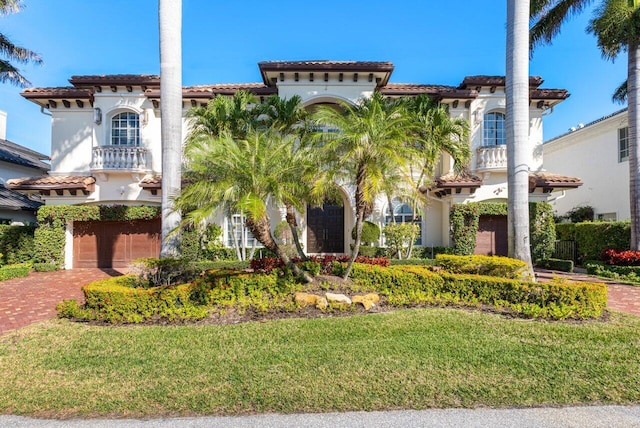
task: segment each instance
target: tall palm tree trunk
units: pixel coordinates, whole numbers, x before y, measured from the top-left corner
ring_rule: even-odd
[[[509,256],[523,261],[528,264],[528,275],[534,279],[530,249],[529,222],[528,190],[530,151],[529,134],[529,0],[507,0],[507,50],[506,73],[506,105],[507,109],[506,120],[508,167],[508,252]]]
[[[630,202],[631,234],[630,248],[633,250],[640,250],[640,166],[639,162],[640,158],[640,135],[637,128],[640,124],[640,115],[638,91],[640,90],[640,47],[637,42],[631,42],[628,47],[628,81],[627,81],[629,144]]]
[[[178,227],[181,220],[181,214],[174,209],[174,198],[179,194],[181,185],[182,119],[182,93],[181,38],[182,0],[159,0],[160,65],[161,103],[162,179],[162,238],[161,257],[175,257],[179,255],[180,234],[171,232]]]
[[[277,244],[271,233],[270,226],[268,218],[264,217],[259,219],[246,218],[246,226],[256,239],[260,242],[269,250],[275,253],[296,276],[308,283],[315,281],[311,276],[299,268],[286,254]]]

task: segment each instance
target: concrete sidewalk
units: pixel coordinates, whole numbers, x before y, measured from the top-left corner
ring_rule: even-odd
[[[476,428],[535,428],[550,427],[629,428],[640,427],[640,406],[586,406],[582,407],[511,409],[439,409],[419,411],[355,412],[340,413],[279,415],[275,414],[232,417],[206,417],[139,420],[131,419],[48,420],[34,419],[15,416],[0,416],[0,426],[7,428],[59,428],[63,427],[80,428],[108,428],[115,427],[130,428],[134,427],[153,428],[201,427],[220,428],[281,427],[338,428],[434,427],[443,428],[463,427]]]

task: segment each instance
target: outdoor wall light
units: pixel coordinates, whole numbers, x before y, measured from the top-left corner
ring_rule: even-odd
[[[94,113],[93,118],[95,124],[100,125],[102,121],[102,112],[100,108],[96,107],[93,112]]]

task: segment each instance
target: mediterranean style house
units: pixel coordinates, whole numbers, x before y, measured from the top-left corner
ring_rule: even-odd
[[[552,201],[552,205],[559,216],[577,207],[588,206],[593,207],[595,219],[606,220],[624,220],[630,218],[629,192],[629,151],[627,109],[625,108],[589,123],[571,128],[568,132],[543,143],[545,166],[551,169],[560,168],[568,174],[581,177],[585,185],[579,189],[559,196]]]
[[[258,63],[262,81],[258,83],[202,85],[183,87],[184,136],[189,131],[187,113],[191,107],[205,106],[209,100],[219,95],[229,96],[240,90],[249,91],[261,99],[276,94],[282,98],[300,96],[305,107],[342,102],[353,103],[378,91],[389,97],[411,96],[426,94],[447,105],[452,116],[467,119],[471,129],[469,141],[473,154],[469,174],[454,175],[452,159],[443,155],[432,187],[424,191],[429,203],[419,212],[415,212],[401,200],[378,200],[370,220],[382,226],[395,217],[397,221],[416,222],[422,229],[417,245],[428,246],[449,245],[449,212],[453,204],[474,201],[506,201],[507,189],[505,114],[505,78],[498,76],[468,76],[457,86],[390,83],[394,65],[388,62],[338,61],[268,61]],[[40,194],[46,204],[159,205],[161,196],[160,78],[152,75],[72,76],[68,87],[26,89],[21,95],[52,114],[52,162],[49,175],[11,180],[11,189]],[[137,224],[67,224],[66,268],[104,264],[105,257],[96,258],[98,252],[127,253],[113,248],[122,244],[139,250],[127,252],[133,257],[153,255],[156,247],[152,241],[158,237],[159,224],[141,222]],[[541,89],[541,77],[530,77],[530,201],[546,201],[558,190],[580,186],[578,179],[545,172],[542,159],[543,119],[554,107],[570,95],[564,89]],[[353,190],[343,185],[342,203],[318,208],[311,207],[300,214],[303,246],[310,253],[348,253],[354,223]],[[480,221],[492,254],[507,251],[493,240],[506,241],[506,219],[488,218]],[[240,213],[217,218],[224,231],[227,245],[232,246],[240,239],[251,241],[251,236],[242,230]],[[101,234],[122,235],[122,239],[105,239],[100,239]],[[279,207],[273,207],[275,217],[285,212]],[[97,248],[101,241],[108,242],[111,248]],[[128,262],[126,254],[112,264]]]
[[[37,175],[46,174],[49,170],[49,164],[43,161],[49,161],[49,156],[34,151],[6,139],[7,115],[5,111],[0,111],[0,224],[19,225],[35,223],[36,219],[35,213],[42,204],[37,195],[31,198],[19,192],[4,187],[8,180],[29,175]]]

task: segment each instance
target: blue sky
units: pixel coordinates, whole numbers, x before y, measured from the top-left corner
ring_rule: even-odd
[[[183,85],[260,82],[258,61],[323,59],[336,60],[390,61],[396,66],[390,82],[458,85],[466,75],[505,75],[506,0],[454,2],[397,0],[393,2],[377,0],[358,1],[326,0],[322,2],[280,1],[239,1],[183,0]],[[37,87],[67,86],[71,75],[102,74],[159,74],[157,0],[25,0],[23,12],[0,18],[0,30],[12,40],[41,54],[44,65],[22,67],[24,75]],[[545,140],[566,132],[570,127],[589,122],[625,107],[611,102],[611,94],[626,77],[626,52],[613,63],[602,59],[593,36],[585,32],[591,11],[570,21],[553,44],[536,50],[530,65],[530,74],[543,76],[543,87],[568,89],[572,96],[545,118]],[[50,118],[40,113],[39,106],[20,97],[20,88],[0,83],[0,109],[8,113],[8,139],[46,154],[50,154]]]

